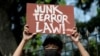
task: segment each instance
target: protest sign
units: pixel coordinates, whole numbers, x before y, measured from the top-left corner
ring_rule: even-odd
[[[74,11],[73,6],[58,5],[43,4],[37,4],[27,3],[26,17],[26,21],[29,26],[29,31],[32,33],[45,33],[50,34],[48,33],[59,34],[71,34],[70,29],[71,29],[75,26],[74,17]]]

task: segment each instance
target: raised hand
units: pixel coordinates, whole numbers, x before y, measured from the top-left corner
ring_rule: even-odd
[[[23,40],[26,40],[24,41],[31,39],[33,36],[34,35],[37,33],[30,33],[29,30],[29,26],[27,25],[24,26],[23,36]]]
[[[91,56],[89,54],[84,47],[79,40],[80,36],[80,35],[77,31],[76,27],[75,26],[72,30],[72,34],[70,36],[73,42],[75,43],[79,50],[82,56]]]
[[[70,36],[73,42],[74,41],[75,43],[79,42],[80,35],[77,31],[77,28],[75,26],[72,30],[72,34]]]
[[[28,25],[25,25],[24,28],[23,34],[23,38],[19,45],[15,51],[13,55],[14,56],[21,56],[23,48],[27,42],[27,40],[31,39],[33,36],[34,34],[35,36],[35,33],[31,33],[30,34]]]

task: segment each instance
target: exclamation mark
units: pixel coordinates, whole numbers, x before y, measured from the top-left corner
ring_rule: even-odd
[[[63,22],[62,25],[63,34],[65,34],[65,24]]]

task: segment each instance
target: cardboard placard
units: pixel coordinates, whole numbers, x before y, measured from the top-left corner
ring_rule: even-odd
[[[29,31],[32,33],[45,33],[50,34],[48,33],[59,34],[71,34],[70,29],[71,29],[75,26],[74,17],[74,10],[73,6],[56,5],[44,4],[37,4],[27,3],[26,20],[27,19],[26,21],[29,26]]]

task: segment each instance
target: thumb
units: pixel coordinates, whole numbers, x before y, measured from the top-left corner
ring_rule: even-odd
[[[36,35],[36,33],[32,33],[32,37],[34,35]]]

